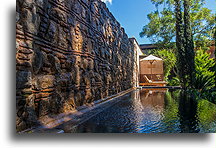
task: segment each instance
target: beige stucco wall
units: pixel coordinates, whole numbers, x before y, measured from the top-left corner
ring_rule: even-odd
[[[139,87],[139,83],[140,67],[140,61],[139,63],[140,59],[140,55],[144,55],[143,54],[135,38],[132,38],[130,39],[134,46],[134,63],[135,61],[134,66],[133,76],[133,80],[134,84],[133,82],[133,87]]]
[[[140,74],[163,74],[163,61],[154,61],[153,65],[152,63],[151,65],[149,61],[142,60],[144,61],[140,61]]]

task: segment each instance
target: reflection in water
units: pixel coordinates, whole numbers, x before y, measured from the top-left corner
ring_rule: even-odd
[[[135,90],[128,95],[127,95],[118,99],[116,99],[116,103],[110,107],[97,114],[93,117],[83,123],[75,125],[67,124],[63,125],[62,128],[65,132],[76,132],[111,133],[178,133],[182,132],[186,133],[209,132],[216,132],[216,114],[215,105],[205,101],[203,104],[203,100],[198,101],[192,97],[182,91],[178,90],[157,89],[159,90],[151,89]]]
[[[179,110],[180,124],[181,132],[185,133],[197,133],[199,132],[198,125],[198,120],[196,115],[197,113],[197,102],[194,97],[190,97],[190,94],[188,94],[182,91],[180,94],[179,106]]]

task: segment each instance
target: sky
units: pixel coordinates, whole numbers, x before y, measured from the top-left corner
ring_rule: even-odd
[[[139,44],[147,44],[152,43],[146,37],[142,38],[139,35],[139,34],[142,30],[143,26],[148,24],[147,14],[148,14],[154,10],[155,10],[155,8],[153,4],[152,4],[150,0],[101,0],[105,2],[107,6],[110,11],[125,30],[129,37],[135,37]],[[216,0],[206,0],[206,7],[214,11],[215,13]]]

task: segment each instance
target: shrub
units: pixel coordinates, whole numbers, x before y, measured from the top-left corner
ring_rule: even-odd
[[[172,79],[168,80],[168,85],[171,86],[179,86],[180,85],[180,81],[178,77],[173,77]]]
[[[214,59],[210,59],[210,54],[209,54],[203,50],[197,50],[196,53],[195,60],[195,64],[196,72],[194,86],[195,89],[207,90],[211,89],[215,87],[215,72],[212,70],[215,65],[215,63]]]

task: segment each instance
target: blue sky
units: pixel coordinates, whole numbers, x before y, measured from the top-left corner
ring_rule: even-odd
[[[121,25],[121,26],[125,28],[125,30],[129,37],[135,37],[139,43],[140,44],[147,44],[151,42],[146,38],[141,38],[140,39],[139,34],[141,31],[143,26],[147,24],[148,24],[147,14],[154,10],[155,10],[155,8],[153,4],[152,4],[150,0],[101,0],[106,2],[107,6],[112,13]],[[206,0],[206,7],[214,11],[215,13],[216,0]]]

